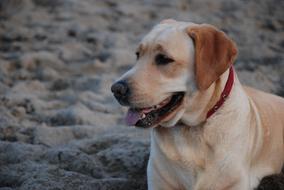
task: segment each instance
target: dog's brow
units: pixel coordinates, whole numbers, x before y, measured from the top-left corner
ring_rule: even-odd
[[[162,46],[164,45],[158,44],[157,44],[155,48],[156,51],[159,51],[165,53],[167,56],[172,57],[173,57],[167,49]]]
[[[155,48],[154,49],[154,50],[159,51],[164,51],[164,47],[160,44],[157,44]]]

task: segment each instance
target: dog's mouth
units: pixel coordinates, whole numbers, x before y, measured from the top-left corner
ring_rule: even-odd
[[[134,126],[146,128],[153,126],[157,124],[172,113],[182,104],[185,93],[186,92],[179,92],[175,93],[158,104],[151,107],[143,108],[129,108],[128,112],[125,119],[127,124],[130,126]]]

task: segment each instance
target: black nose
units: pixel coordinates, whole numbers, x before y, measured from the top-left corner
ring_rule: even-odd
[[[128,104],[128,97],[129,99],[130,90],[128,84],[124,81],[119,81],[115,83],[111,86],[111,90],[116,98],[119,102],[120,103],[124,105]]]
[[[124,81],[119,81],[115,83],[111,86],[111,91],[113,92],[115,96],[126,96],[129,91],[129,88],[126,82]]]

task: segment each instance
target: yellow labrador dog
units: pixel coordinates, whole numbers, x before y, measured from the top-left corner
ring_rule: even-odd
[[[197,24],[172,20],[165,20],[156,26],[141,42],[137,50],[137,62],[134,67],[127,72],[113,85],[111,89],[119,103],[130,108],[126,116],[126,122],[130,125],[147,128],[151,127],[151,148],[147,171],[148,179],[148,189],[153,190],[253,190],[264,176],[280,172],[284,158],[284,147],[283,143],[284,131],[284,99],[277,96],[242,86],[237,77],[232,65],[237,55],[237,48],[233,41],[223,32],[208,24]]]

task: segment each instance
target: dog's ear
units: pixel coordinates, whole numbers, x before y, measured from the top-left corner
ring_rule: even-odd
[[[193,26],[187,28],[187,32],[189,36],[193,39],[195,46],[195,74],[197,86],[199,90],[204,90],[208,88],[214,82],[232,65],[235,58],[238,52],[235,44],[225,33],[210,25],[206,24],[199,25]]]

